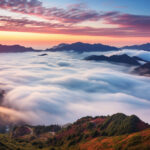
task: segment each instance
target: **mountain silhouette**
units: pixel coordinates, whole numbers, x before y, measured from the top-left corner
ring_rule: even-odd
[[[60,44],[57,46],[53,46],[55,47],[45,50],[48,51],[55,51],[53,52],[58,51],[73,51],[81,53],[84,52],[88,52],[101,51],[105,51],[120,50],[116,47],[111,46],[100,44],[91,44],[79,42],[75,43],[69,44]]]
[[[141,50],[150,51],[150,43],[146,43],[146,44],[139,45],[125,46],[120,49],[132,49]]]

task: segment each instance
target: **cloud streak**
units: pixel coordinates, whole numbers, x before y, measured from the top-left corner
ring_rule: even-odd
[[[21,13],[30,15],[34,15],[40,17],[50,20],[58,20],[62,22],[69,23],[76,23],[87,20],[98,20],[100,16],[100,14],[95,11],[89,10],[81,3],[81,4],[72,5],[67,8],[66,10],[64,9],[59,8],[55,7],[49,8],[44,7],[42,3],[38,0],[12,0],[2,0],[0,3],[0,8],[6,9],[13,12]]]

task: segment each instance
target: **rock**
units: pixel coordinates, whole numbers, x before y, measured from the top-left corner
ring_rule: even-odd
[[[37,55],[40,56],[44,56],[49,55],[45,53],[43,54]]]

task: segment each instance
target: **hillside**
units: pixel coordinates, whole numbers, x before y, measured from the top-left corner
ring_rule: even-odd
[[[23,150],[37,150],[41,149],[46,150],[96,150],[100,149],[105,150],[126,150],[124,149],[148,150],[150,147],[150,126],[142,121],[135,115],[127,116],[121,113],[110,116],[105,116],[89,117],[91,116],[84,117],[69,125],[61,128],[60,126],[56,125],[45,127],[47,126],[31,126],[27,125],[14,127],[9,133],[1,134],[0,137],[1,141],[0,142],[0,149],[5,150],[9,149],[16,150],[20,149]]]
[[[148,129],[143,131],[135,133],[134,133],[127,135],[118,136],[108,137],[101,137],[95,138],[91,140],[84,143],[81,143],[79,146],[81,150],[99,150],[97,149],[106,150],[149,150],[150,148],[150,129]]]

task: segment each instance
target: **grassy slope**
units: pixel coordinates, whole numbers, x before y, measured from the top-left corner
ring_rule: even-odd
[[[80,149],[83,150],[100,150],[98,149],[107,150],[150,150],[150,129],[148,129],[143,131],[130,134],[119,136],[105,137],[101,137],[95,138],[89,141],[80,144]]]

